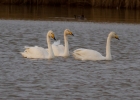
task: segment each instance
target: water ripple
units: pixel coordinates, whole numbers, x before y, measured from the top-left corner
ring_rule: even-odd
[[[27,99],[40,100],[44,99],[51,100],[90,100],[97,99],[104,100],[108,99],[115,100],[138,100],[140,97],[140,83],[139,85],[140,77],[139,73],[140,69],[139,67],[140,63],[140,51],[139,46],[140,37],[138,32],[140,31],[139,25],[130,24],[104,23],[79,22],[41,21],[31,21],[9,20],[0,20],[1,27],[0,28],[0,54],[1,56],[0,61],[1,65],[0,70],[0,100],[13,100],[17,99],[20,100]],[[69,28],[75,36],[73,37],[69,37],[70,52],[71,56],[67,58],[57,57],[51,60],[47,60],[29,59],[22,57],[19,52],[23,51],[23,47],[26,45],[32,46],[36,45],[44,47],[47,47],[46,40],[45,36],[47,31],[51,29],[56,34],[56,38],[62,40],[61,43],[63,43],[63,32],[65,28]],[[105,50],[106,40],[107,36],[110,31],[115,31],[119,35],[120,41],[113,39],[111,42],[111,47],[112,51],[113,59],[112,61],[85,61],[75,60],[72,55],[72,51],[78,48],[87,48],[96,50],[100,52],[105,56]]]

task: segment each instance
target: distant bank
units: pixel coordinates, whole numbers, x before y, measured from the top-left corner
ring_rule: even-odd
[[[64,5],[69,6],[83,6],[87,7],[85,6],[90,7],[88,6],[93,7],[112,8],[125,8],[136,9],[140,9],[140,0],[0,0],[0,4],[7,4],[14,5],[12,4],[16,5],[20,5],[18,4],[23,5],[46,5],[55,6],[59,6],[63,5],[64,7]]]

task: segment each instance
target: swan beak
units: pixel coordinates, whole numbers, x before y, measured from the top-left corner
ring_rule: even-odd
[[[73,36],[75,35],[71,33],[72,37]]]
[[[120,40],[118,36],[116,34],[115,38],[119,40]]]
[[[55,41],[56,39],[54,33],[52,33],[51,36]]]
[[[53,39],[56,40],[55,36]]]

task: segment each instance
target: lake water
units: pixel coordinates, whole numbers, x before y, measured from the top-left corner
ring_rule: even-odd
[[[120,17],[112,18],[112,21],[108,16],[104,17],[109,20],[105,20],[102,15],[97,15],[101,17],[96,17],[96,19],[92,18],[93,16],[87,14],[86,20],[78,20],[73,18],[74,12],[70,10],[68,15],[65,15],[66,12],[62,12],[58,15],[58,11],[55,17],[54,14],[50,13],[44,17],[41,15],[44,14],[45,16],[47,10],[44,10],[44,13],[39,14],[39,9],[37,15],[35,12],[31,14],[27,12],[20,13],[21,8],[17,9],[14,5],[12,12],[8,13],[3,9],[8,9],[7,6],[1,10],[0,19],[0,84],[0,100],[139,100],[140,98],[140,43],[140,29],[139,16]],[[31,59],[23,58],[19,53],[24,50],[24,45],[33,46],[35,45],[47,48],[46,39],[46,34],[48,30],[53,30],[55,34],[56,39],[60,39],[63,45],[63,32],[67,27],[73,32],[74,36],[69,36],[70,57],[66,58],[61,57],[57,57],[51,60],[43,59]],[[80,48],[84,48],[93,49],[98,51],[105,55],[105,51],[106,41],[107,36],[110,31],[114,31],[119,35],[120,40],[112,39],[111,44],[111,48],[113,60],[109,61],[82,61],[74,59],[72,55],[73,50]],[[78,16],[80,14],[76,8]],[[85,9],[84,9],[85,13],[89,12]],[[36,15],[41,16],[35,18]],[[136,12],[131,10],[130,10],[130,12]],[[63,21],[61,20],[63,16]],[[111,12],[115,13],[114,11]]]

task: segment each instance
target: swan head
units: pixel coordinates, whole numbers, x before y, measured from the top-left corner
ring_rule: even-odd
[[[55,39],[53,40],[57,40],[55,38],[54,32],[51,30],[49,30],[47,34],[49,37]]]
[[[109,36],[113,38],[115,38],[119,40],[119,39],[118,35],[114,32],[110,32]]]
[[[65,35],[70,35],[74,36],[72,32],[68,29],[65,29],[64,32]]]

